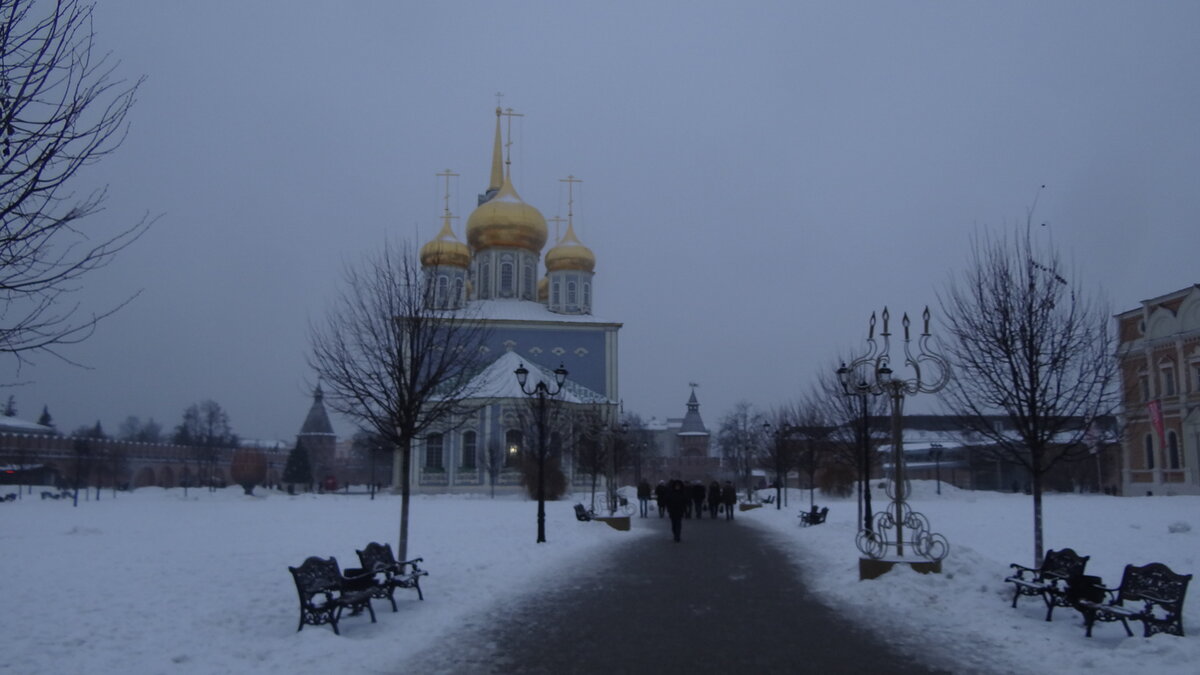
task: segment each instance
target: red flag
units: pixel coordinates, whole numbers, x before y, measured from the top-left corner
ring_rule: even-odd
[[[1151,422],[1157,433],[1161,448],[1166,446],[1165,439],[1164,423],[1160,400],[1153,400],[1147,404]]]

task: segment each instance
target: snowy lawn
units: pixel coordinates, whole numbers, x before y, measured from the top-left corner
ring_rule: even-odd
[[[1163,634],[1145,640],[1140,622],[1129,623],[1136,636],[1128,639],[1120,623],[1096,623],[1091,640],[1085,637],[1081,614],[1069,608],[1056,608],[1052,623],[1044,622],[1045,606],[1039,597],[1024,597],[1011,609],[1012,585],[1003,583],[1012,562],[1033,566],[1032,498],[1025,495],[961,491],[943,485],[943,495],[937,496],[934,482],[915,482],[911,506],[929,518],[932,530],[948,537],[951,548],[940,575],[921,575],[901,567],[877,579],[860,582],[854,537],[857,507],[854,499],[838,500],[816,495],[818,506],[830,505],[827,524],[801,529],[797,524],[796,509],[808,507],[808,491],[790,493],[791,513],[767,507],[751,511],[743,521],[768,529],[818,595],[830,605],[841,608],[906,650],[929,654],[928,662],[956,672],[1026,673],[1054,672],[1194,674],[1200,670],[1200,581],[1192,579],[1184,606],[1184,639]],[[1044,497],[1045,549],[1071,548],[1088,557],[1087,573],[1101,576],[1107,586],[1117,586],[1126,564],[1164,563],[1177,573],[1196,574],[1200,569],[1200,497],[1119,497],[1055,494]],[[880,491],[872,493],[874,510],[884,508],[887,498]],[[1171,533],[1168,526],[1183,522],[1191,531]]]
[[[308,673],[335,666],[341,672],[400,673],[405,658],[451,632],[470,628],[485,607],[537,588],[540,582],[599,556],[613,543],[665,532],[662,522],[638,523],[629,533],[575,520],[570,499],[548,504],[547,544],[535,545],[535,503],[515,497],[414,497],[410,553],[426,559],[425,603],[409,591],[397,591],[398,613],[376,601],[377,625],[365,617],[344,617],[339,638],[327,627],[308,627],[297,633],[297,596],[287,568],[310,555],[336,556],[343,567],[358,566],[354,550],[373,540],[395,543],[399,498],[329,495],[244,497],[235,486],[215,493],[148,488],[79,505],[31,498],[0,505],[0,577],[5,580],[0,623],[0,673]],[[1040,598],[1023,598],[1015,610],[1009,607],[1011,587],[1002,583],[1010,562],[1032,563],[1029,496],[962,492],[918,484],[914,504],[952,544],[943,575],[923,576],[900,569],[873,581],[858,582],[854,500],[816,499],[832,508],[826,525],[799,529],[796,512],[807,505],[807,493],[792,491],[787,511],[767,507],[739,514],[736,526],[761,527],[779,542],[816,593],[857,620],[867,622],[904,648],[927,653],[929,662],[960,672],[1020,673],[1085,670],[1096,673],[1194,673],[1200,660],[1200,582],[1192,583],[1185,606],[1185,638],[1166,636],[1126,638],[1120,624],[1099,624],[1091,641],[1085,638],[1078,613],[1060,607],[1048,624]],[[1092,558],[1087,570],[1116,585],[1125,563],[1164,562],[1177,572],[1194,573],[1200,568],[1200,497],[1121,498],[1049,494],[1046,499],[1047,548],[1071,547]],[[1187,523],[1192,531],[1169,533],[1174,523]]]

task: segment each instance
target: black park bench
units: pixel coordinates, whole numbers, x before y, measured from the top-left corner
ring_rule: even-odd
[[[801,527],[805,527],[821,524],[825,522],[829,509],[828,507],[822,507],[820,510],[804,511],[799,514]]]
[[[1125,567],[1120,585],[1116,588],[1105,588],[1097,577],[1079,577],[1072,591],[1076,598],[1074,607],[1084,615],[1087,637],[1091,637],[1093,625],[1096,621],[1107,622],[1121,621],[1128,636],[1133,636],[1128,624],[1129,620],[1141,621],[1146,639],[1157,633],[1166,633],[1183,637],[1182,608],[1191,574],[1183,575],[1175,573],[1162,563],[1150,563],[1141,567],[1130,565]]]
[[[577,503],[574,507],[577,520],[581,522],[586,522],[592,520],[593,516],[581,503]]]
[[[429,575],[427,571],[420,569],[419,564],[423,562],[423,557],[404,561],[397,561],[389,544],[381,544],[372,541],[362,550],[357,551],[363,573],[370,575],[374,582],[370,589],[373,597],[386,598],[391,604],[394,612],[398,610],[393,595],[397,588],[413,589],[417,591],[419,600],[423,600],[423,593],[420,587],[420,577]]]
[[[1051,621],[1054,607],[1066,607],[1072,604],[1067,594],[1069,580],[1083,574],[1090,556],[1080,556],[1071,548],[1047,551],[1040,568],[1031,568],[1014,563],[1009,566],[1015,571],[1004,581],[1015,584],[1011,607],[1016,608],[1018,599],[1022,596],[1041,596],[1047,607],[1046,621]]]
[[[350,609],[352,614],[359,614],[364,608],[369,612],[373,624],[376,620],[371,603],[373,582],[370,575],[346,576],[342,574],[335,558],[324,559],[316,556],[307,558],[299,567],[289,567],[298,592],[300,605],[300,619],[297,631],[301,631],[304,625],[331,625],[334,633],[340,635],[337,624],[344,609]]]

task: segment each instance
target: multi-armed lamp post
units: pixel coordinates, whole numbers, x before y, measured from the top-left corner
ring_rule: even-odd
[[[930,350],[929,311],[927,307],[922,315],[924,327],[918,341],[918,354],[911,352],[910,321],[907,314],[903,315],[905,366],[911,368],[913,375],[906,379],[895,377],[890,366],[890,338],[888,309],[883,309],[882,346],[875,339],[876,316],[873,312],[869,321],[868,351],[847,365],[843,363],[837,372],[841,386],[848,396],[887,395],[891,403],[892,479],[888,492],[891,503],[888,509],[872,515],[868,507],[864,519],[874,521],[865,523],[857,538],[857,545],[864,554],[873,559],[881,559],[889,547],[894,547],[897,556],[903,558],[906,544],[905,529],[909,530],[908,543],[916,554],[930,561],[940,561],[948,552],[948,542],[943,535],[931,532],[927,518],[911,509],[906,502],[909,489],[905,471],[902,437],[902,410],[905,396],[938,392],[949,382],[950,370],[948,360]],[[894,538],[889,537],[894,529]]]
[[[538,468],[537,485],[538,508],[537,513],[537,543],[545,543],[545,460],[548,452],[547,445],[547,399],[556,396],[562,391],[568,372],[561,364],[554,372],[555,382],[553,391],[542,377],[529,390],[526,386],[529,372],[522,364],[514,371],[521,389],[526,396],[536,398],[535,409],[538,446],[537,464]]]

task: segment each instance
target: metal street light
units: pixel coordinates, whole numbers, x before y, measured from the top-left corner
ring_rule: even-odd
[[[860,507],[861,511],[859,515],[862,519],[862,530],[872,531],[872,515],[870,477],[871,468],[870,437],[870,411],[867,397],[872,393],[863,378],[856,382],[851,379],[852,370],[843,363],[836,373],[844,394],[858,399],[861,407],[860,426],[856,434],[861,454],[861,469],[859,479]]]
[[[773,439],[775,446],[770,454],[776,475],[776,502],[777,510],[781,510],[786,504],[787,495],[786,484],[787,474],[791,467],[784,464],[792,456],[786,452],[786,446],[782,445],[787,441],[787,435],[796,428],[784,423],[779,429],[774,430]],[[771,434],[772,424],[768,422],[764,422],[763,427],[765,434]]]
[[[537,489],[538,506],[537,515],[537,543],[545,543],[545,460],[547,453],[547,422],[546,415],[547,411],[546,400],[556,396],[561,392],[568,373],[562,364],[553,371],[555,376],[555,386],[552,390],[542,377],[530,389],[526,387],[529,372],[522,363],[514,372],[522,392],[528,397],[536,398],[535,412],[538,437],[538,453],[537,462],[538,466]]]
[[[910,322],[907,314],[903,314],[904,342],[904,365],[913,371],[910,378],[896,378],[890,366],[890,349],[889,312],[885,306],[881,316],[883,321],[882,346],[875,339],[876,316],[873,312],[869,322],[868,349],[866,353],[838,369],[839,379],[847,395],[887,395],[891,401],[892,480],[888,495],[892,502],[888,509],[872,516],[874,528],[864,527],[859,534],[856,542],[861,552],[874,559],[881,559],[889,546],[894,546],[897,556],[904,557],[905,529],[909,530],[908,542],[916,554],[933,561],[940,561],[948,553],[948,542],[944,536],[930,531],[928,520],[925,516],[912,510],[906,502],[908,491],[903,450],[902,416],[904,397],[923,393],[934,393],[941,390],[949,381],[950,369],[948,361],[928,348],[931,337],[929,330],[930,313],[927,307],[923,313],[923,330],[918,339],[918,353],[914,355],[911,349]],[[866,375],[857,382],[851,381],[850,374],[865,371]],[[894,540],[889,540],[890,530],[895,530]]]
[[[943,452],[943,446],[939,443],[931,443],[930,454],[935,463],[935,476],[937,488],[937,494],[941,496],[940,467],[940,462]]]

